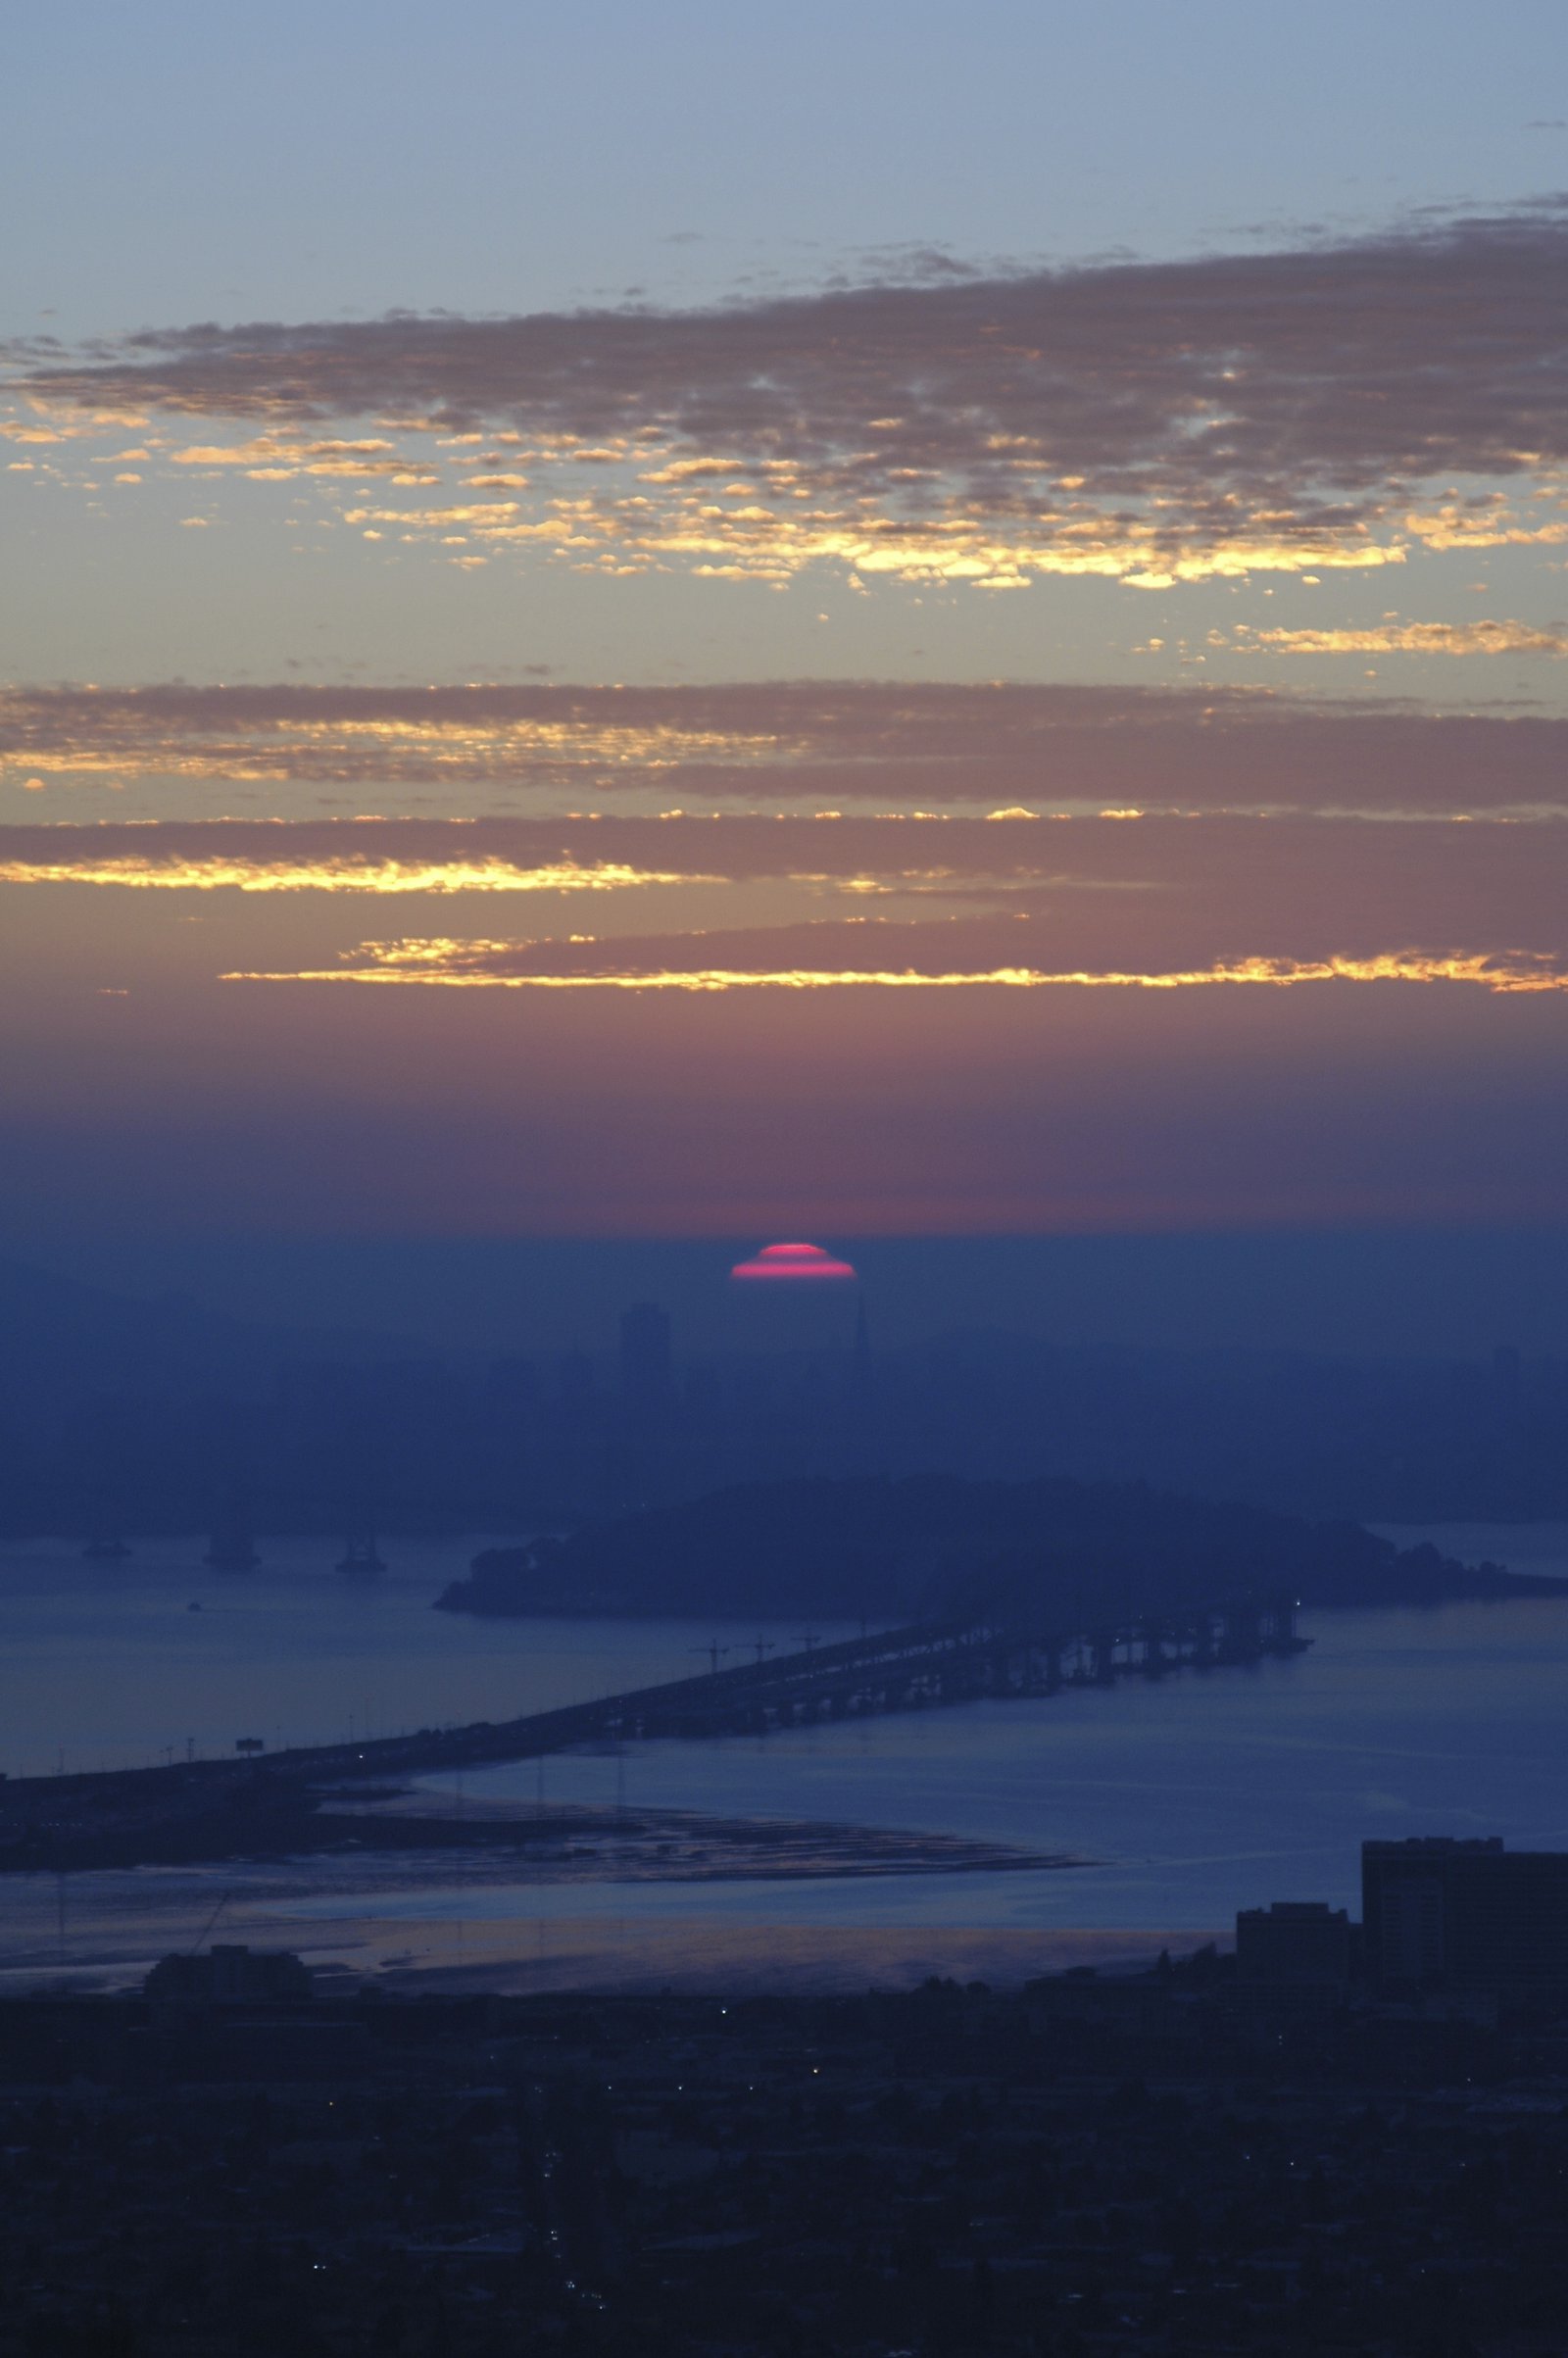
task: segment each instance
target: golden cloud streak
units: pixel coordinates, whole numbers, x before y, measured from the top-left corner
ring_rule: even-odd
[[[880,512],[874,503],[815,504],[795,511],[759,500],[732,506],[688,497],[660,473],[661,499],[604,494],[552,499],[530,517],[512,500],[453,507],[353,507],[342,512],[347,525],[397,528],[405,541],[419,541],[459,523],[489,549],[543,544],[581,570],[639,570],[676,561],[703,578],[783,581],[820,565],[857,576],[999,589],[1025,587],[1033,575],[1102,577],[1154,589],[1212,579],[1244,579],[1253,573],[1375,568],[1406,562],[1402,538],[1378,539],[1361,518],[1332,533],[1290,516],[1212,544],[1195,532],[1174,546],[1167,535],[1084,501],[1025,526],[964,512],[936,513],[914,522]],[[805,486],[796,486],[792,498],[811,499]]]
[[[1386,701],[1337,709],[1275,687],[1094,690],[993,684],[799,681],[667,689],[483,684],[433,688],[0,688],[0,797],[131,790],[145,780],[163,797],[198,781],[266,789],[317,783],[355,790],[320,812],[393,801],[404,786],[498,786],[553,824],[590,820],[598,805],[656,796],[705,814],[801,806],[890,816],[980,807],[1015,820],[1135,812],[1254,815],[1295,811],[1339,818],[1561,817],[1567,722],[1550,715],[1414,714]],[[1245,653],[1254,643],[1237,628],[1223,642]]]
[[[1367,628],[1291,629],[1250,629],[1237,633],[1247,644],[1288,654],[1364,654],[1408,653],[1448,655],[1542,654],[1558,657],[1568,655],[1568,627],[1561,625],[1537,626],[1516,620],[1480,619],[1463,623],[1429,622],[1388,623]]]
[[[1154,972],[1069,970],[1055,972],[1024,966],[926,973],[913,969],[652,969],[636,972],[511,973],[475,967],[475,958],[510,954],[511,944],[434,940],[361,945],[367,965],[287,972],[228,972],[219,978],[230,982],[327,982],[492,989],[651,991],[702,994],[754,990],[892,989],[1102,989],[1168,992],[1195,988],[1258,986],[1289,989],[1325,982],[1464,983],[1499,995],[1568,992],[1568,973],[1551,965],[1543,954],[1518,952],[1434,955],[1407,950],[1359,959],[1336,956],[1312,960],[1256,957],[1196,968]]]
[[[552,762],[570,769],[648,771],[700,764],[780,766],[807,750],[804,737],[759,731],[618,724],[612,720],[494,717],[477,725],[444,715],[430,719],[335,714],[325,721],[287,712],[215,731],[209,744],[177,728],[161,731],[151,713],[143,724],[132,709],[112,717],[113,741],[103,745],[67,739],[14,756],[16,765],[43,768],[57,777],[110,778],[168,776],[258,783],[300,775],[331,779],[364,766],[368,756],[394,764],[413,759],[418,778],[505,777],[513,764]],[[0,723],[24,700],[17,693],[0,690]]]
[[[332,860],[264,862],[231,859],[151,860],[127,857],[67,861],[0,860],[0,884],[63,883],[177,891],[232,889],[247,893],[426,894],[558,892],[605,892],[635,887],[722,883],[718,876],[647,870],[608,860],[584,866],[568,859],[528,868],[500,859],[438,861]]]
[[[1452,502],[1435,514],[1410,514],[1405,520],[1410,531],[1427,548],[1439,554],[1508,547],[1552,547],[1568,541],[1568,519],[1554,517],[1544,523],[1522,522],[1504,495],[1494,494],[1485,500],[1462,507]]]
[[[1186,583],[1403,565],[1409,543],[1448,546],[1457,527],[1447,518],[1406,515],[1385,500],[1336,521],[1278,504],[1226,513],[1222,530],[1157,499],[1139,516],[1121,495],[1094,494],[1080,475],[1057,476],[1049,491],[1037,483],[1041,455],[1007,457],[1016,484],[991,496],[915,470],[928,495],[924,514],[910,516],[890,496],[908,487],[897,468],[878,490],[845,489],[839,467],[701,453],[648,467],[649,450],[635,438],[594,447],[548,435],[521,450],[539,473],[488,472],[463,479],[481,491],[534,491],[530,502],[499,496],[453,504],[438,497],[448,479],[427,456],[384,439],[306,439],[279,430],[229,443],[204,442],[155,453],[165,472],[213,480],[243,474],[259,482],[335,481],[438,490],[436,504],[341,505],[329,496],[325,511],[374,543],[393,531],[403,543],[550,557],[584,572],[639,573],[677,565],[704,578],[782,583],[819,566],[856,579],[1016,590],[1043,576],[1105,578],[1155,590]],[[1551,537],[1554,526],[1525,533],[1496,524],[1488,540]],[[58,440],[53,425],[22,430],[24,439]],[[606,471],[606,481],[582,488],[587,463]],[[482,560],[471,552],[451,561],[470,565]]]

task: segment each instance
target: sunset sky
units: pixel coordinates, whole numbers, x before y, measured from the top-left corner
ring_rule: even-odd
[[[261,1236],[796,1236],[1568,1229],[1568,19],[1559,0],[1268,10],[1224,0],[726,7],[276,6],[262,14],[64,0],[8,30],[0,585],[0,1207],[11,1248],[174,1228]]]

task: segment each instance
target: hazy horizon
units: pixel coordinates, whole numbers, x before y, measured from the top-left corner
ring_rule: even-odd
[[[875,1348],[899,1350],[958,1331],[1007,1332],[1069,1350],[1250,1351],[1366,1358],[1484,1358],[1502,1346],[1544,1357],[1568,1357],[1568,1231],[1337,1232],[1034,1237],[827,1237],[856,1266]],[[523,1350],[613,1355],[619,1312],[648,1300],[671,1313],[680,1355],[773,1350],[788,1339],[851,1339],[854,1307],[829,1302],[788,1330],[773,1305],[747,1299],[728,1280],[731,1263],[764,1238],[532,1238],[164,1236],[67,1237],[47,1233],[3,1240],[11,1263],[150,1302],[186,1297],[204,1311],[268,1325],[399,1337],[439,1350],[480,1353]]]

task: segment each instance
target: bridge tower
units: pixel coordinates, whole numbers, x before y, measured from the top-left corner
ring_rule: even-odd
[[[351,1531],[346,1540],[344,1552],[337,1565],[338,1571],[346,1575],[367,1576],[382,1573],[388,1568],[380,1556],[374,1532],[367,1530]]]

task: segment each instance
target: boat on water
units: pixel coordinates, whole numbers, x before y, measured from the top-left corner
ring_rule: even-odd
[[[129,1545],[118,1535],[96,1533],[87,1540],[81,1550],[83,1558],[90,1561],[116,1561],[127,1559],[134,1552]]]

